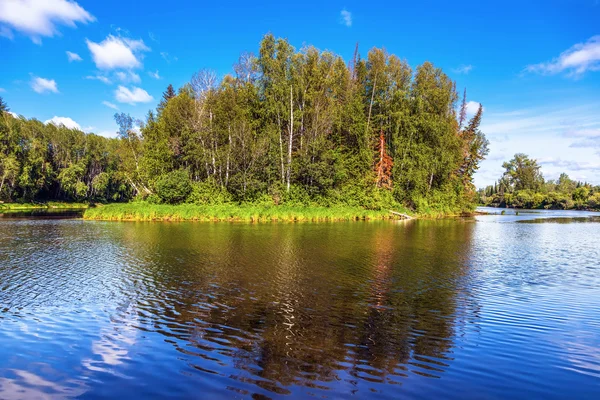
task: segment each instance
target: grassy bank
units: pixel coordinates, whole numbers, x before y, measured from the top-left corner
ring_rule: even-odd
[[[84,209],[88,208],[88,204],[82,203],[61,202],[57,202],[51,201],[52,202],[38,203],[0,203],[0,211],[23,210],[48,209]]]
[[[189,204],[177,205],[159,205],[140,202],[133,203],[118,203],[99,206],[87,209],[84,214],[84,218],[90,220],[137,221],[236,221],[257,222],[280,221],[339,221],[399,219],[398,215],[393,215],[387,210],[367,210],[363,208],[339,206],[333,207],[314,207],[239,205],[233,204],[202,206]],[[407,210],[395,210],[395,211],[408,214]]]

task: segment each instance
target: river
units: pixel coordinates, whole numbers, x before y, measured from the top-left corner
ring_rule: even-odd
[[[521,399],[600,398],[600,213],[510,211],[505,215],[486,215],[463,219],[333,223],[124,223],[16,216],[0,219],[0,398],[255,398],[368,398]]]

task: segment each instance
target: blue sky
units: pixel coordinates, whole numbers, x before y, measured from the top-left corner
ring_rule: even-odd
[[[501,175],[501,163],[519,151],[528,154],[541,162],[546,178],[552,179],[564,170],[573,178],[600,184],[600,0],[513,1],[493,2],[470,1],[370,2],[257,2],[137,1],[0,0],[0,94],[15,113],[45,121],[53,119],[107,136],[117,132],[112,116],[117,109],[141,118],[156,105],[168,83],[180,88],[200,68],[211,68],[221,75],[230,71],[242,51],[256,51],[261,37],[268,32],[287,38],[297,49],[308,43],[351,59],[357,41],[364,56],[372,46],[383,47],[405,59],[414,67],[427,60],[443,68],[457,83],[459,90],[466,87],[469,100],[484,105],[483,130],[490,140],[490,155],[476,176],[477,186],[489,185]]]

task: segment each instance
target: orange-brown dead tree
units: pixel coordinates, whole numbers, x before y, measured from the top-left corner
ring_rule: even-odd
[[[375,166],[375,171],[377,175],[376,182],[377,187],[391,189],[392,185],[392,175],[393,159],[386,151],[385,136],[383,130],[380,133],[379,140],[377,146],[378,157],[377,162]]]

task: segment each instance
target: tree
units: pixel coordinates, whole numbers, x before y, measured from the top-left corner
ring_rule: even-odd
[[[172,171],[158,178],[156,185],[157,194],[163,202],[170,204],[177,204],[183,202],[189,195],[192,190],[192,188],[188,173],[184,170],[175,170],[177,171]]]
[[[375,171],[377,175],[376,182],[376,187],[381,188],[391,189],[392,185],[392,173],[393,161],[391,157],[387,154],[386,150],[385,137],[383,131],[381,131],[377,147],[377,151],[378,157],[377,162],[375,166]]]
[[[489,152],[489,142],[484,135],[479,129],[482,117],[483,109],[482,105],[480,104],[476,113],[465,128],[458,133],[462,141],[462,146],[463,158],[457,173],[463,181],[464,185],[472,190],[474,187],[472,183],[474,173],[479,169],[479,164]],[[459,120],[459,128],[462,124],[461,122],[466,116],[466,90],[462,105]]]
[[[349,65],[338,55],[307,45],[296,51],[287,40],[267,33],[260,43],[257,56],[243,52],[231,73],[221,77],[207,69],[201,69],[177,91],[169,84],[155,112],[149,112],[143,123],[124,113],[115,114],[119,138],[107,139],[33,120],[16,119],[6,114],[0,120],[0,195],[3,199],[42,198],[127,200],[135,196],[168,202],[197,201],[212,196],[238,202],[247,201],[353,205],[374,208],[400,204],[417,209],[441,207],[458,211],[474,207],[475,201],[472,178],[487,153],[488,143],[480,128],[483,108],[467,121],[465,95],[459,112],[456,85],[442,70],[428,61],[412,70],[406,61],[379,48],[372,48],[364,60],[357,48]],[[191,185],[193,191],[191,196],[164,194],[177,192],[177,177]],[[501,192],[511,184],[499,183]]]
[[[1,117],[4,113],[8,113],[10,110],[7,104],[3,99],[4,98],[0,97],[0,115]]]
[[[176,95],[176,93],[172,85],[173,84],[169,84],[165,92],[163,92],[162,98],[157,107],[157,110],[160,114],[165,107],[170,99],[174,98]]]
[[[526,155],[518,152],[511,161],[503,163],[502,167],[505,168],[503,179],[506,184],[507,191],[510,192],[521,190],[531,190],[535,191],[540,189],[544,182],[543,176],[540,171],[540,167],[535,159],[531,159]]]

